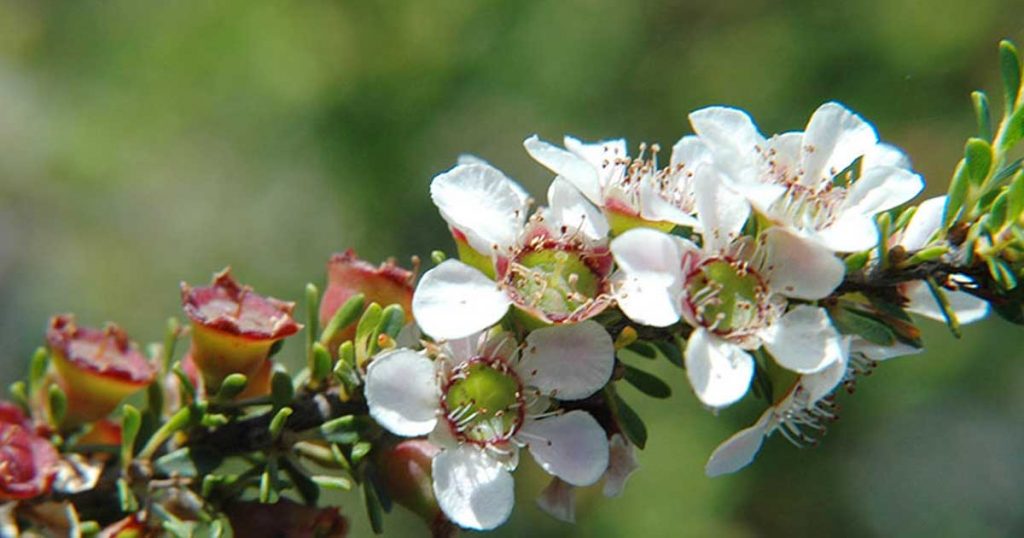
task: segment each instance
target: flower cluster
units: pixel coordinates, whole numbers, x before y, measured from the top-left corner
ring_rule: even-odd
[[[925,186],[901,151],[881,141],[871,124],[836,102],[816,109],[803,131],[764,136],[744,111],[714,106],[690,113],[691,132],[674,144],[667,164],[658,164],[659,145],[644,146],[631,158],[625,140],[586,142],[567,136],[561,148],[532,136],[523,141],[526,152],[554,176],[540,208],[519,184],[485,161],[469,156],[433,179],[429,193],[453,237],[458,259],[434,251],[430,270],[364,262],[351,250],[329,258],[325,291],[306,285],[306,316],[299,324],[293,303],[261,295],[223,270],[204,288],[181,283],[181,304],[189,326],[171,320],[164,343],[140,348],[116,324],[100,329],[79,326],[71,314],[52,317],[25,381],[12,385],[13,404],[0,402],[0,531],[16,535],[23,526],[54,534],[214,536],[268,533],[292,536],[346,536],[349,524],[337,509],[323,506],[322,490],[361,488],[374,531],[393,501],[425,519],[435,536],[452,536],[459,528],[490,530],[507,521],[515,505],[514,474],[526,452],[551,479],[535,499],[540,508],[562,521],[575,521],[575,489],[600,485],[605,496],[620,495],[649,436],[641,417],[618,393],[624,383],[655,399],[671,396],[670,384],[633,364],[635,357],[664,357],[682,369],[696,400],[715,413],[751,395],[766,404],[758,419],[714,449],[704,469],[710,477],[734,472],[751,463],[766,439],[776,433],[798,446],[811,446],[836,413],[835,394],[886,359],[918,352],[924,344],[912,313],[945,322],[954,333],[994,311],[1015,324],[1024,320],[1024,169],[1006,155],[1024,135],[1024,99],[1018,79],[998,135],[971,139],[947,194],[904,208]],[[275,354],[302,330],[306,367],[293,376]],[[117,503],[75,500],[102,487]],[[176,360],[176,342],[186,337],[188,350]]]

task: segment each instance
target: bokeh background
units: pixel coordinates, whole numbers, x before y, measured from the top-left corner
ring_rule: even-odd
[[[686,112],[709,104],[731,104],[750,110],[766,133],[801,128],[817,104],[839,99],[874,122],[884,138],[906,149],[929,182],[927,194],[941,193],[973,124],[968,93],[977,88],[998,89],[996,43],[1002,36],[1024,41],[1024,7],[1019,0],[929,0],[668,2],[471,0],[437,2],[275,1],[0,0],[0,342],[0,382],[20,377],[51,313],[73,311],[88,325],[115,319],[140,341],[159,339],[164,319],[178,312],[178,281],[204,282],[225,264],[263,293],[297,300],[306,281],[321,282],[328,254],[352,246],[369,259],[422,257],[452,245],[427,195],[429,180],[466,152],[485,157],[540,196],[549,177],[520,147],[530,133],[557,141],[562,134],[671,143],[687,131]],[[843,417],[818,449],[799,450],[773,437],[754,466],[736,476],[705,479],[702,465],[717,443],[757,416],[756,405],[739,405],[714,417],[700,408],[679,371],[666,364],[640,364],[671,379],[676,395],[659,403],[626,389],[624,396],[642,411],[653,435],[623,498],[603,499],[595,490],[580,493],[578,525],[557,523],[534,508],[533,497],[544,485],[533,463],[524,463],[518,479],[519,503],[511,522],[495,536],[1001,536],[1024,535],[1024,331],[994,319],[967,329],[959,342],[937,324],[927,325],[928,353],[887,363],[842,401]],[[421,535],[419,523],[399,510],[385,522],[388,536]],[[357,497],[342,500],[359,536],[369,534]]]

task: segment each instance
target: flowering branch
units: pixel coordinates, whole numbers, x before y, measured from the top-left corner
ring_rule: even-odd
[[[804,131],[764,137],[745,111],[713,106],[689,114],[694,134],[680,138],[663,167],[660,147],[641,145],[638,157],[630,157],[623,139],[586,143],[567,136],[560,147],[530,136],[523,144],[528,154],[554,174],[544,207],[536,208],[525,190],[490,164],[471,156],[433,179],[429,193],[455,240],[457,258],[436,251],[424,275],[390,261],[376,267],[349,251],[330,258],[326,290],[307,285],[303,324],[294,317],[296,304],[262,296],[223,270],[206,287],[180,286],[187,328],[172,319],[164,342],[141,349],[117,325],[89,329],[68,314],[52,318],[43,347],[31,359],[29,377],[11,386],[12,403],[0,403],[0,534],[15,535],[23,529],[71,536],[228,536],[233,535],[345,536],[348,524],[337,508],[321,507],[321,491],[361,489],[372,527],[380,533],[384,515],[397,503],[423,518],[435,537],[500,526],[514,509],[513,473],[525,452],[552,478],[536,502],[555,518],[574,521],[574,489],[599,484],[608,497],[620,494],[651,432],[617,389],[626,382],[652,399],[671,395],[667,382],[635,365],[659,355],[683,369],[696,398],[708,409],[722,409],[750,395],[766,404],[761,418],[714,449],[705,469],[709,477],[734,472],[751,463],[766,438],[777,433],[798,446],[810,446],[835,414],[832,393],[888,358],[916,353],[923,345],[916,315],[943,321],[958,337],[960,325],[983,319],[990,308],[1014,323],[1024,322],[1024,171],[1009,156],[1024,135],[1021,59],[1012,43],[1000,44],[1005,110],[995,129],[986,95],[972,95],[980,132],[967,143],[946,195],[907,205],[925,186],[902,151],[881,141],[871,124],[836,102],[815,110]],[[303,369],[293,374],[276,357],[287,340],[303,331]]]

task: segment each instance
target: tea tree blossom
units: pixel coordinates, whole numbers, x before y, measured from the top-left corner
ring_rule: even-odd
[[[668,231],[675,225],[695,226],[692,180],[695,168],[700,164],[710,160],[710,154],[696,136],[684,136],[673,146],[669,166],[659,170],[657,163],[658,145],[651,146],[649,159],[643,156],[647,146],[641,145],[641,156],[635,159],[628,157],[625,141],[620,139],[587,144],[567,135],[564,139],[564,150],[533,136],[524,141],[524,147],[534,159],[572,184],[593,203],[603,209],[615,232],[619,233],[636,226],[648,226]]]
[[[907,202],[923,189],[923,179],[909,169],[907,157],[893,147],[880,143],[873,127],[858,116],[838,103],[830,102],[823,105],[814,112],[804,132],[788,132],[766,139],[758,130],[750,116],[738,109],[723,107],[709,107],[691,113],[689,117],[695,131],[710,152],[714,163],[730,186],[748,200],[756,210],[775,225],[786,227],[803,237],[815,240],[837,252],[851,252],[869,249],[878,243],[878,234],[873,218],[876,214]]]
[[[424,274],[415,291],[412,306],[414,316],[426,333],[437,338],[460,338],[483,330],[500,320],[512,306],[545,324],[577,322],[594,316],[610,304],[608,276],[611,270],[611,257],[607,247],[608,225],[601,213],[564,180],[555,179],[548,192],[548,205],[527,218],[528,201],[518,185],[490,165],[476,161],[469,164],[461,164],[434,179],[431,186],[432,197],[460,246],[463,261],[447,260]]]
[[[519,448],[526,448],[545,471],[575,486],[593,485],[608,468],[609,450],[606,434],[594,418],[582,409],[564,412],[552,408],[553,401],[585,399],[604,386],[611,376],[614,358],[611,338],[601,326],[588,320],[579,324],[542,328],[531,332],[521,350],[505,333],[475,335],[441,345],[434,360],[419,352],[401,348],[381,354],[371,362],[366,375],[366,396],[372,418],[394,434],[409,437],[428,435],[433,443],[442,448],[432,461],[433,491],[442,510],[455,523],[471,529],[491,529],[505,521],[513,507],[513,482],[510,472],[517,467]]]
[[[764,345],[780,365],[795,372],[812,373],[823,369],[842,358],[839,336],[824,309],[809,305],[787,306],[787,298],[813,300],[825,297],[840,283],[845,269],[826,247],[797,239],[789,230],[779,227],[768,228],[754,243],[739,236],[750,210],[716,180],[713,170],[706,165],[697,172],[696,195],[703,245],[648,229],[633,229],[612,241],[612,250],[620,270],[617,299],[622,312],[638,323],[662,327],[684,320],[694,328],[685,350],[687,374],[698,397],[708,406],[719,407],[735,402],[746,393],[755,365],[749,352]]]

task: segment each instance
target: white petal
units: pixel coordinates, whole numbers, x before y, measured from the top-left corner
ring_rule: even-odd
[[[879,233],[873,217],[850,212],[843,215],[840,219],[818,232],[815,237],[830,249],[836,252],[854,252],[866,250],[875,247],[879,240]]]
[[[571,136],[566,136],[563,140],[566,149],[583,158],[598,172],[599,185],[604,189],[619,181],[625,172],[629,159],[625,139],[619,139],[607,140],[594,143],[585,143]]]
[[[647,175],[642,178],[640,186],[640,213],[643,218],[650,221],[661,221],[670,222],[681,226],[694,227],[698,225],[698,220],[661,196],[661,186],[657,177],[653,175]],[[677,189],[684,191],[682,195],[687,198],[692,198],[692,178],[685,180],[681,176],[686,173],[693,173],[688,171],[682,171],[680,176],[669,180],[670,184],[665,188],[670,191]]]
[[[801,376],[799,383],[806,392],[808,406],[832,393],[839,384],[846,377],[851,343],[854,337],[844,337],[841,341],[841,352],[840,359],[818,372]]]
[[[926,284],[920,280],[902,285],[901,291],[908,299],[907,310],[937,321],[945,323],[946,319],[941,308]],[[958,321],[962,324],[966,324],[981,320],[988,314],[989,306],[987,302],[968,293],[942,289]]]
[[[946,195],[928,199],[920,203],[903,232],[898,244],[902,246],[909,251],[914,251],[925,247],[941,225],[946,203]]]
[[[536,501],[539,508],[546,513],[559,520],[568,523],[575,523],[575,487],[554,476],[538,497]]]
[[[744,197],[730,189],[724,184],[720,175],[712,165],[702,165],[697,169],[694,187],[694,192],[705,252],[718,252],[724,250],[739,236],[751,210],[750,205]]]
[[[712,161],[711,154],[706,146],[699,137],[691,135],[687,135],[678,140],[672,149],[670,161],[670,167],[673,171],[679,167],[695,169],[698,164]]]
[[[843,351],[839,334],[832,324],[824,309],[808,305],[798,305],[783,316],[763,336],[767,350],[774,356],[777,363],[785,368],[798,373],[813,373],[821,370],[837,361],[842,360]]]
[[[581,410],[575,410],[564,414],[534,421],[528,421],[523,427],[518,437],[527,444],[531,454],[540,466],[547,472],[575,486],[586,486],[595,483],[602,476],[608,465],[609,457],[608,442],[604,430],[590,414]]]
[[[878,166],[888,166],[909,169],[911,165],[909,158],[898,148],[889,144],[879,142],[875,145],[863,156],[862,165],[864,169],[871,168]]]
[[[770,288],[773,292],[794,298],[813,300],[825,297],[829,294],[842,282],[845,272],[845,265],[831,250],[812,239],[799,236],[783,228],[773,227],[765,232],[763,248],[767,249],[764,271],[768,278]]]
[[[602,491],[605,497],[618,497],[623,491],[627,480],[639,466],[635,454],[634,446],[621,434],[617,433],[611,436],[609,446],[609,464],[605,474],[605,480]]]
[[[511,303],[505,292],[498,288],[496,283],[476,269],[456,260],[447,260],[423,275],[414,293],[412,308],[414,317],[424,332],[435,338],[459,338],[481,331],[494,324],[503,317]]]
[[[550,326],[534,330],[527,338],[527,345],[516,368],[526,385],[536,387],[544,394],[563,400],[576,400],[588,397],[605,386],[611,376],[615,361],[613,341],[607,331],[599,324],[590,319],[576,324]]]
[[[754,361],[749,354],[737,346],[710,334],[705,328],[698,328],[690,336],[685,353],[685,363],[688,378],[698,398],[706,405],[713,407],[724,407],[742,398],[749,388],[754,368]]]
[[[739,109],[724,107],[708,107],[690,113],[689,118],[694,130],[713,155],[715,164],[740,181],[754,182],[759,181],[757,165],[760,159],[758,149],[764,149],[766,142],[757,129],[749,115]]]
[[[437,422],[440,395],[433,362],[422,355],[409,349],[400,348],[382,354],[371,361],[367,370],[365,393],[370,415],[382,426],[396,435],[412,437],[426,434],[433,430]]]
[[[510,472],[500,463],[486,455],[483,451],[472,445],[464,445],[452,450],[444,450],[434,458],[432,463],[433,489],[439,505],[448,518],[461,527],[478,530],[490,530],[500,525],[508,519],[514,504],[514,483]]]
[[[769,150],[772,154],[773,168],[788,171],[789,174],[795,175],[800,167],[803,148],[804,133],[792,131],[775,135],[768,139],[767,143]]]
[[[816,110],[810,119],[803,138],[803,183],[812,187],[831,180],[833,176],[849,166],[855,159],[868,153],[877,144],[877,135],[873,127],[858,116],[838,103],[830,102],[823,105]]]
[[[564,226],[570,233],[577,229],[585,236],[594,241],[604,240],[608,236],[609,227],[606,219],[600,210],[588,201],[577,189],[560,176],[551,183],[548,193],[549,207],[546,214],[551,226],[558,232]]]
[[[863,170],[861,177],[852,183],[843,204],[842,214],[847,214],[851,213],[865,215],[874,215],[880,212],[896,207],[908,201],[918,194],[924,188],[924,182],[921,176],[902,168],[890,167],[877,167]]]
[[[872,343],[861,338],[854,338],[851,344],[850,352],[854,354],[860,354],[872,360],[879,361],[915,354],[922,352],[923,348],[917,348],[901,342],[897,342],[890,346],[884,346]]]
[[[714,477],[735,472],[750,464],[760,449],[768,430],[768,426],[773,409],[768,409],[753,426],[741,430],[719,445],[712,454],[705,467],[706,476]]]
[[[491,254],[493,245],[503,249],[511,246],[522,229],[527,209],[523,195],[523,189],[497,169],[489,165],[477,163],[460,165],[435,177],[431,184],[431,197],[448,224],[466,235],[472,248],[484,254]]]
[[[628,231],[611,241],[611,251],[620,270],[616,277],[618,284],[617,300],[620,308],[632,321],[661,328],[675,323],[679,318],[679,297],[682,276],[680,269],[682,254],[679,242],[669,235],[648,228],[637,228]]]
[[[602,204],[601,186],[599,183],[598,172],[591,164],[581,157],[571,152],[540,140],[535,134],[524,141],[524,146],[530,156],[557,175],[565,178],[595,204]]]

